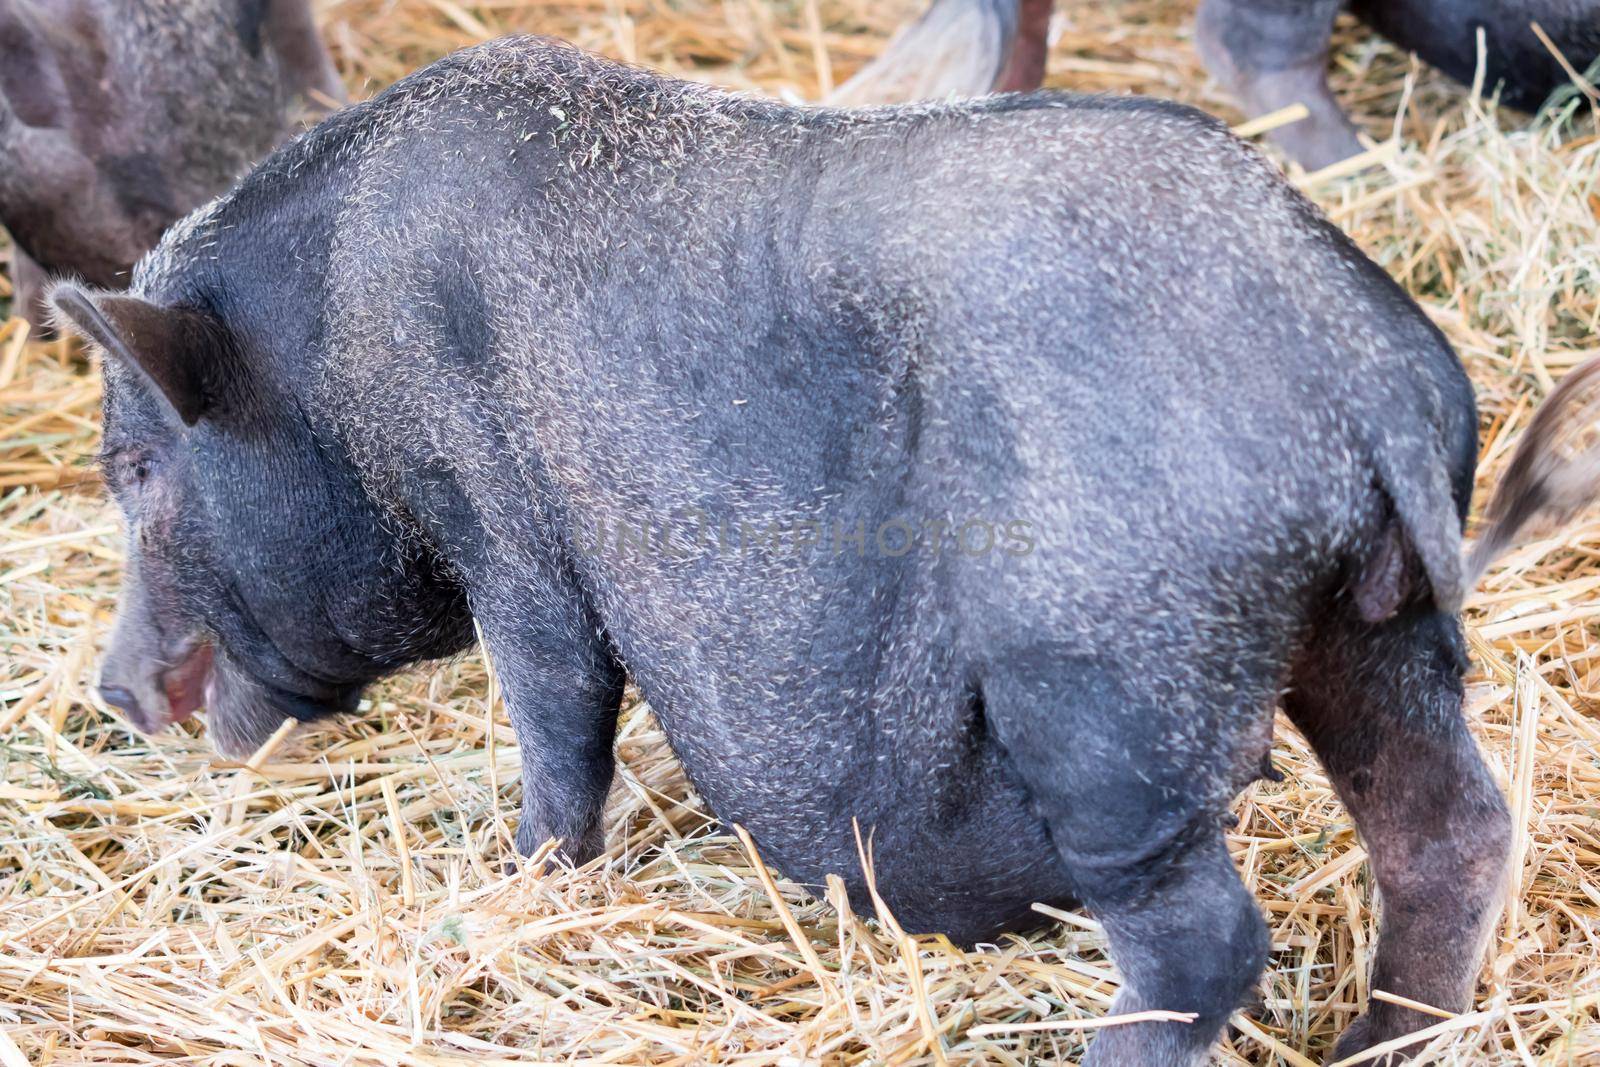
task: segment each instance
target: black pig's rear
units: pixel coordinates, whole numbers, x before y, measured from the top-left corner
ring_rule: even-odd
[[[837,872],[865,905],[855,826],[870,840],[880,889],[904,926],[976,939],[1030,919],[1033,901],[1083,900],[1103,919],[1127,983],[1118,1007],[1193,1011],[1195,1026],[1149,1023],[1109,1029],[1090,1052],[1093,1062],[1193,1062],[1252,984],[1266,954],[1265,926],[1228,860],[1220,828],[1228,800],[1261,766],[1280,694],[1348,792],[1393,911],[1378,958],[1384,988],[1449,1008],[1464,1007],[1504,845],[1504,810],[1463,729],[1459,706],[1460,524],[1472,478],[1471,389],[1445,342],[1398,289],[1253,154],[1208,118],[1170,105],[1054,95],[870,112],[801,110],[727,96],[521,39],[459,53],[284,148],[231,195],[179,227],[141,267],[133,303],[62,294],[62,306],[113,352],[113,396],[166,394],[189,429],[122,398],[108,409],[108,440],[186,440],[167,475],[208,504],[207,579],[187,601],[197,633],[218,646],[218,691],[258,695],[210,709],[214,720],[279,694],[338,693],[403,661],[460,646],[468,607],[492,650],[523,749],[523,847],[559,836],[578,860],[596,852],[624,665],[650,700],[696,786],[722,819],[744,825],[787,876],[814,884]],[[1414,1029],[1418,1018],[1385,1003],[1353,1029],[1347,1051]],[[190,377],[171,372],[187,346],[212,353]],[[171,340],[154,364],[139,338]]]

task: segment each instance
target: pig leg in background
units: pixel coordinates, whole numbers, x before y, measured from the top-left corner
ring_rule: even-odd
[[[1221,815],[1202,797],[1230,775],[1176,762],[1192,755],[1163,734],[1162,725],[1173,717],[1119,681],[1118,669],[1080,658],[1025,652],[999,660],[982,682],[986,715],[1044,819],[1078,896],[1106,929],[1113,958],[1125,981],[1110,1014],[1156,1009],[1195,1013],[1194,1022],[1142,1022],[1105,1028],[1092,1039],[1083,1067],[1192,1067],[1208,1062],[1209,1050],[1229,1017],[1249,996],[1267,959],[1268,928],[1226,851]]]
[[[1046,71],[1049,43],[1049,26],[1055,0],[1021,0],[1018,12],[1017,30],[1005,64],[994,81],[993,92],[1024,92],[1038,89],[1042,84]]]
[[[1237,98],[1242,109],[1254,118],[1300,102],[1308,108],[1310,117],[1270,132],[1269,137],[1308,170],[1326,166],[1363,151],[1353,126],[1331,94],[1326,78],[1332,27],[1343,0],[1203,0],[1197,16],[1196,43],[1208,71]]]
[[[562,840],[561,856],[578,866],[597,856],[604,848],[603,808],[613,776],[615,725],[624,690],[625,676],[572,583],[553,579],[530,590],[526,581],[510,579],[485,586],[493,591],[472,600],[520,748],[523,800],[516,840],[519,851],[526,856],[552,837]]]
[[[1036,63],[1039,77],[1043,76],[1043,32],[1048,23],[1052,0],[936,0],[917,22],[899,31],[879,57],[838,88],[826,99],[830,105],[843,106],[986,95],[1003,75],[1016,82],[1005,88],[1037,88],[1038,80],[1026,85],[1021,79]],[[1022,44],[1026,56],[1019,56],[1017,70],[1011,70],[1008,59],[1018,46],[1019,22],[1024,17],[1043,24],[1035,32],[1040,42]]]
[[[1379,625],[1364,623],[1343,606],[1313,631],[1296,667],[1284,708],[1317,752],[1364,839],[1380,894],[1381,928],[1370,986],[1453,1012],[1468,1010],[1490,926],[1501,902],[1511,831],[1506,805],[1466,728],[1462,707],[1465,656],[1458,620],[1427,608],[1413,608]],[[1334,1058],[1346,1056],[1438,1021],[1433,1017],[1383,1001],[1372,1001],[1339,1040]]]
[[[13,242],[10,251],[10,278],[13,289],[11,314],[26,320],[32,328],[32,336],[37,339],[55,336],[45,298],[50,280],[46,272]]]
[[[266,19],[267,36],[288,74],[286,81],[291,90],[303,97],[315,113],[320,114],[347,101],[345,90],[312,16],[309,0],[270,0]]]

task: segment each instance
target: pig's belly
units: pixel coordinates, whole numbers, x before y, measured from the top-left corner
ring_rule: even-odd
[[[897,921],[910,933],[941,933],[964,945],[993,938],[1005,930],[1042,926],[1049,921],[1034,910],[1032,904],[1071,905],[1072,893],[1066,871],[1041,820],[998,746],[989,740],[965,762],[930,769],[901,765],[889,776],[864,765],[851,766],[806,758],[805,745],[796,746],[796,759],[777,790],[770,777],[726,776],[699,789],[721,819],[747,827],[768,864],[821,896],[829,874],[843,879],[857,913],[871,918],[875,911],[863,872],[855,828],[870,846],[877,889]],[[691,764],[690,778],[703,778]]]

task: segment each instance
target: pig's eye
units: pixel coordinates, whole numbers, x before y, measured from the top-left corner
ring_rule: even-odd
[[[153,468],[152,458],[147,454],[120,452],[110,456],[106,465],[112,481],[114,485],[126,488],[138,488],[149,478]]]

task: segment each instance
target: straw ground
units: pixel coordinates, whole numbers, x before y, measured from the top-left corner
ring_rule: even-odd
[[[146,740],[130,733],[93,695],[95,649],[108,624],[119,572],[119,531],[95,474],[98,378],[73,344],[29,342],[14,321],[0,339],[0,1064],[143,1063],[489,1064],[526,1062],[884,1064],[1072,1061],[1118,988],[1095,924],[1082,915],[1042,915],[1039,933],[967,954],[804,895],[707,820],[642,705],[624,716],[607,857],[587,871],[549,876],[503,873],[518,796],[516,751],[480,656],[418,671],[379,687],[361,716],[278,740],[244,764],[219,763],[193,728]],[[1349,25],[1342,28],[1334,80],[1343,101],[1382,145],[1354,173],[1296,177],[1423,305],[1455,343],[1480,389],[1485,483],[1501,469],[1534,405],[1573,364],[1600,352],[1600,150],[1593,95],[1576,91],[1560,116],[1529,127]],[[1496,568],[1467,609],[1473,656],[1468,714],[1514,805],[1518,835],[1514,877],[1472,1014],[1440,1019],[1430,1055],[1437,1063],[1600,1063],[1600,520],[1551,533]],[[445,51],[512,29],[557,34],[609,54],[741,89],[812,99],[867,60],[919,0],[336,0],[321,5],[330,41],[353,92],[362,96]],[[1221,1053],[1226,1063],[1314,1064],[1366,997],[1375,905],[1359,842],[1304,743],[1284,724],[1273,757],[1286,779],[1257,785],[1240,800],[1232,849],[1271,921],[1274,950],[1260,1005],[1239,1016]],[[1191,45],[1191,0],[1067,4],[1049,65],[1053,86],[1173,96],[1242,119],[1204,78]]]

